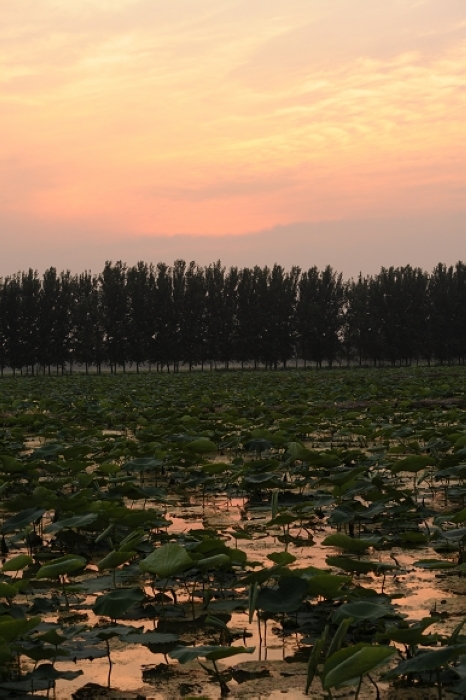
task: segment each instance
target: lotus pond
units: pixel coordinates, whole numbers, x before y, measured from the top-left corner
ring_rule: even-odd
[[[74,698],[260,698],[466,698],[465,560],[466,522],[466,367],[434,368],[266,372],[224,372],[3,379],[0,385],[0,516],[2,524],[0,582],[0,696]]]

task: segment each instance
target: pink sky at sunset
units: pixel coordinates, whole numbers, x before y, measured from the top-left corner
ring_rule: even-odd
[[[181,258],[207,264],[219,258],[227,265],[331,265],[348,276],[379,271],[381,266],[409,264],[431,269],[439,260],[450,264],[466,257],[466,5],[464,0],[395,0],[385,3],[366,0],[45,0],[18,0],[2,4],[0,34],[0,276],[33,267],[101,271],[105,260],[168,262]]]

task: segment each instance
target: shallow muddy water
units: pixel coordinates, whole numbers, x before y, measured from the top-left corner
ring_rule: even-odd
[[[219,661],[219,667],[232,666],[236,674],[228,684],[231,698],[273,700],[284,697],[297,700],[307,697],[304,693],[308,647],[301,643],[302,634],[286,631],[273,619],[262,621],[260,636],[257,618],[249,625],[247,611],[232,611],[229,626],[235,637],[234,643],[256,648],[253,653],[235,656],[230,661]],[[446,632],[452,629],[464,615],[464,600],[460,594],[466,591],[466,579],[433,571],[420,570],[412,564],[420,556],[419,549],[393,548],[388,551],[374,551],[370,558],[385,563],[392,563],[394,556],[401,569],[384,576],[372,574],[355,576],[354,580],[360,585],[395,596],[394,605],[410,621],[420,620],[430,615],[440,615],[440,621],[431,627],[432,631]],[[173,700],[184,697],[201,697],[216,700],[222,696],[216,684],[208,682],[205,672],[196,661],[183,665],[161,653],[152,653],[147,647],[126,645],[110,640],[112,662],[111,685],[118,698],[130,698],[133,692],[149,700]],[[236,525],[254,527],[260,536],[250,540],[241,539],[236,543],[248,555],[248,560],[270,565],[267,555],[284,549],[278,532],[267,533],[265,524],[270,518],[270,504],[252,504],[242,497],[229,499],[224,495],[206,498],[204,505],[197,503],[194,497],[180,506],[168,506],[164,516],[171,521],[170,532],[178,535],[202,528],[227,533]],[[82,669],[83,675],[71,682],[58,681],[55,693],[56,700],[65,700],[87,683],[95,683],[104,688],[108,685],[109,666],[106,657],[91,661],[58,662],[57,667],[72,670]],[[301,568],[309,566],[328,569],[324,558],[340,552],[334,548],[320,546],[330,528],[319,526],[308,546],[297,545],[291,540],[286,549],[297,558],[293,566]],[[391,694],[387,684],[380,683],[379,688],[382,700],[397,698],[430,698],[429,694],[423,695],[414,688],[410,694]],[[375,688],[366,681],[359,698],[375,698]],[[146,619],[132,623],[152,630],[162,624]],[[353,697],[353,690],[335,691],[334,698]],[[309,695],[316,698],[326,697],[316,683]],[[433,558],[437,556],[433,550],[423,548],[422,558]],[[231,534],[227,535],[230,547],[236,544]],[[218,635],[211,633],[212,643]],[[195,611],[202,612],[198,603]]]

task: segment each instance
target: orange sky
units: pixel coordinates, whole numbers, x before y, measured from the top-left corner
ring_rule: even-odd
[[[203,265],[219,257],[227,264],[330,264],[341,269],[341,252],[358,229],[357,245],[344,258],[345,274],[357,274],[363,246],[369,245],[374,253],[364,263],[369,273],[389,264],[433,265],[440,260],[450,263],[465,257],[462,239],[466,221],[466,3],[462,0],[391,0],[388,4],[363,0],[118,0],[17,0],[2,5],[0,35],[0,234],[8,244],[0,265],[0,276],[33,266],[101,270],[105,259],[125,258],[130,265],[149,254],[155,263],[161,250],[169,262],[178,257],[194,258]],[[409,250],[420,250],[418,258],[393,258],[379,235],[390,236],[392,220],[394,241],[401,224]],[[275,259],[257,258],[258,240],[270,246]]]

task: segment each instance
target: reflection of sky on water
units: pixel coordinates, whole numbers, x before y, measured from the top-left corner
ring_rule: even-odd
[[[209,495],[203,504],[191,499],[180,507],[169,506],[165,517],[172,522],[170,533],[179,534],[203,528],[217,530],[224,534],[228,546],[245,550],[249,560],[268,566],[273,566],[267,555],[285,549],[276,532],[267,532],[265,525],[271,518],[270,506],[266,504],[250,505],[241,497],[227,501],[224,496],[216,499]],[[428,616],[435,608],[438,614],[446,607],[442,602],[453,597],[436,586],[438,571],[423,570],[413,566],[413,562],[421,558],[440,558],[433,550],[393,548],[389,550],[370,551],[366,559],[394,564],[393,555],[401,569],[387,573],[384,581],[383,576],[374,574],[355,576],[355,583],[381,592],[383,583],[385,593],[402,596],[392,601],[409,620],[418,620]],[[221,663],[234,666],[247,661],[281,661],[291,658],[298,649],[298,635],[283,636],[279,634],[280,626],[272,620],[268,620],[266,634],[262,625],[262,649],[260,643],[256,618],[249,626],[247,612],[233,612],[229,628],[239,632],[246,630],[251,636],[235,639],[234,645],[256,646],[253,655],[239,655]],[[124,646],[116,640],[111,640],[112,676],[112,687],[132,691],[140,690],[151,700],[165,700],[166,696],[142,682],[142,668],[168,662],[163,654],[155,654],[143,646]],[[71,682],[60,681],[57,685],[56,700],[67,700],[75,690],[90,682],[106,686],[108,677],[108,661],[103,657],[92,662],[57,663],[59,669],[84,670],[84,675]],[[315,567],[328,569],[325,560],[327,556],[342,553],[335,548],[318,546],[328,532],[321,530],[314,532],[315,546],[297,546],[291,541],[287,550],[297,558],[291,568]],[[251,529],[255,539],[233,539],[233,529],[238,527]],[[136,621],[134,625],[152,629],[154,621]],[[283,691],[275,692],[260,699],[271,700],[283,696]],[[206,695],[216,698],[215,690],[206,683]],[[297,694],[293,691],[291,698],[298,700],[307,696]],[[181,592],[178,600],[183,601],[186,596]],[[177,666],[177,661],[168,660],[170,664]],[[439,632],[440,624],[431,629]]]

